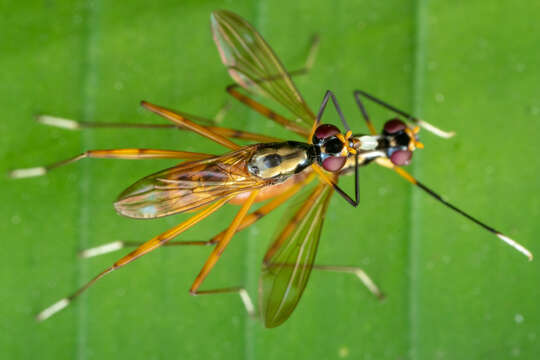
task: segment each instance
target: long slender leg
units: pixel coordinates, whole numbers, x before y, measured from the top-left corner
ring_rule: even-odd
[[[227,98],[224,104],[219,108],[217,112],[213,118],[213,122],[216,124],[221,124],[226,115],[229,110],[231,106],[231,103],[229,98]]]
[[[86,249],[80,252],[80,257],[85,258],[89,258],[98,256],[110,253],[126,248],[138,247],[145,243],[144,242],[132,241],[121,241],[119,240],[94,247]],[[206,246],[215,245],[214,238],[210,240],[198,241],[171,241],[163,244],[162,247],[181,246]]]
[[[208,126],[207,128],[212,131],[220,135],[228,138],[246,140],[264,143],[271,142],[281,142],[285,140],[278,138],[256,133],[235,129],[226,128],[213,126]]]
[[[308,56],[306,58],[303,69],[297,70],[298,71],[293,71],[289,74],[292,76],[299,75],[303,75],[309,73],[315,61],[319,48],[320,42],[320,38],[318,34],[314,34],[311,39],[309,53],[308,51]]]
[[[208,295],[228,293],[235,293],[239,295],[248,315],[253,318],[256,317],[256,313],[255,306],[252,300],[247,291],[244,287],[229,287],[231,288],[226,288],[207,290],[199,290],[195,293],[192,293],[192,295]]]
[[[61,128],[68,130],[95,129],[96,128],[139,128],[148,129],[146,128],[155,129],[182,129],[183,127],[173,124],[125,123],[127,122],[98,122],[80,121],[44,114],[38,114],[35,118],[38,123],[49,126]],[[210,126],[214,125],[212,121],[201,117],[185,116],[204,126]],[[181,115],[187,115],[186,113]]]
[[[372,123],[363,103],[360,98],[360,94],[356,91],[355,90],[354,95],[357,104],[360,109],[364,119],[367,125],[369,130],[372,135],[376,135],[378,133],[377,132],[373,124],[374,123]]]
[[[204,280],[208,275],[217,262],[232,238],[254,201],[259,191],[260,190],[254,190],[242,206],[229,227],[223,236],[216,245],[200,272],[196,278],[190,289],[190,293],[193,295],[197,295],[199,288]]]
[[[412,122],[423,128],[428,131],[440,137],[447,138],[453,137],[455,134],[455,132],[447,132],[440,129],[431,124],[412,116],[409,114],[369,94],[361,90],[354,90],[354,96],[358,99],[360,95],[365,97],[370,100],[406,118],[407,120]]]
[[[531,252],[523,246],[507,236],[475,218],[464,211],[458,208],[445,200],[439,195],[416,179],[406,171],[400,167],[396,166],[387,158],[376,158],[376,163],[384,167],[390,168],[407,181],[416,186],[432,197],[452,210],[458,213],[489,232],[493,234],[526,256],[532,261],[533,257]]]
[[[274,210],[289,199],[314,178],[313,172],[305,180],[294,185],[286,191],[275,198],[260,208],[245,216],[236,230],[236,233],[250,226]],[[219,289],[197,291],[197,295],[202,295],[228,293],[238,293],[247,312],[251,317],[255,317],[255,307],[246,289],[242,287],[231,287]],[[80,255],[86,258],[100,255],[118,250],[127,247],[134,247],[142,245],[142,243],[134,242],[125,242],[118,241],[85,250]],[[226,233],[227,229],[214,236],[211,240],[205,241],[171,241],[163,244],[162,246],[174,246],[197,245],[201,246],[214,245],[220,241]]]
[[[361,267],[345,266],[314,265],[312,270],[350,274],[356,276],[369,291],[380,300],[384,300],[385,296],[367,273]],[[239,295],[246,310],[246,311],[250,317],[256,317],[256,312],[254,304],[246,289],[242,287],[230,287],[226,288],[207,290],[201,290],[197,291],[196,295],[208,295],[228,293],[235,293]]]
[[[383,294],[375,283],[363,269],[359,267],[345,266],[334,266],[318,265],[314,265],[313,268],[315,270],[326,271],[331,272],[346,273],[355,275],[374,296],[381,300],[385,298],[385,295]]]
[[[145,101],[141,101],[141,105],[145,108],[161,116],[170,120],[179,126],[184,127],[205,137],[215,142],[228,148],[234,150],[238,150],[240,146],[232,142],[225,137],[215,133],[203,126],[197,124],[191,121],[179,114],[171,110],[165,108]]]
[[[298,125],[294,122],[275,112],[253,99],[249,96],[245,95],[235,89],[240,86],[234,83],[233,85],[229,85],[226,89],[227,92],[236,99],[260,114],[276,122],[281,125],[287,129],[292,131],[305,138],[307,138],[309,134],[307,130],[303,127]]]
[[[110,267],[104,270],[74,293],[69,296],[64,298],[45,309],[36,316],[37,320],[42,321],[53,315],[67,306],[95,283],[106,275],[118,269],[144,255],[154,250],[199,222],[211,214],[216,211],[228,201],[231,197],[227,197],[217,201],[213,204],[185,221],[163,233],[146,242],[133,251],[128,254],[117,261]]]
[[[312,172],[305,180],[295,184],[290,188],[267,203],[244,217],[236,232],[238,232],[252,225],[284,203],[297,193],[300,189],[304,187],[312,181],[315,175]],[[144,244],[140,242],[124,241],[116,241],[114,242],[108,243],[82,251],[80,255],[84,258],[92,257],[105,254],[128,247],[136,247]],[[220,241],[226,233],[227,228],[209,240],[203,241],[171,241],[163,244],[162,246],[181,246],[190,245],[209,246],[214,245]]]
[[[314,171],[318,174],[322,181],[332,186],[341,197],[345,199],[348,203],[354,207],[358,206],[360,201],[359,194],[359,180],[358,159],[358,155],[355,155],[355,200],[342,189],[337,185],[337,181],[334,179],[329,177],[321,167],[317,164],[312,165]]]
[[[246,289],[242,287],[231,287],[227,288],[211,289],[209,290],[197,291],[197,295],[204,295],[230,293],[238,294],[249,316],[254,317],[256,313],[254,304]],[[86,250],[81,253],[82,257],[87,258],[96,256],[122,249],[128,247],[137,247],[142,245],[144,243],[136,242],[125,242],[117,241]],[[226,232],[224,231],[207,241],[171,241],[163,244],[164,247],[171,246],[186,246],[190,245],[201,246],[206,246],[215,245],[223,235]],[[242,224],[243,228],[238,227],[237,232],[248,226],[244,221]],[[246,215],[245,221],[248,218]]]
[[[190,130],[182,126],[173,124],[158,124],[136,123],[118,123],[96,122],[85,122],[45,115],[39,115],[35,118],[39,123],[50,126],[71,130],[76,130],[102,128],[131,128],[154,129],[167,129]],[[182,116],[204,126],[209,130],[224,137],[261,142],[278,142],[283,140],[276,138],[260,134],[240,130],[214,126],[212,121],[201,117],[181,112],[174,111]]]
[[[118,159],[136,160],[145,159],[173,159],[198,160],[207,159],[216,155],[181,151],[150,149],[128,148],[125,149],[90,150],[78,155],[49,165],[29,168],[16,169],[9,172],[10,178],[20,178],[42,176],[54,169],[73,163],[85,158]]]
[[[225,232],[223,236],[219,241],[201,270],[190,289],[190,293],[193,295],[203,295],[227,293],[238,293],[248,313],[251,317],[255,315],[255,308],[251,299],[245,288],[240,287],[236,287],[198,291],[198,289],[216,263],[235,233],[237,232],[239,227],[260,190],[254,190],[250,195],[237,214],[229,227]]]
[[[317,127],[319,124],[326,108],[326,106],[330,98],[331,98],[335,108],[337,112],[340,117],[342,123],[347,131],[351,130],[342,112],[336,97],[331,90],[327,90],[324,96],[319,109],[314,127]]]

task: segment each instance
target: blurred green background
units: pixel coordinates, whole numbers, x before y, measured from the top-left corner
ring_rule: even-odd
[[[92,148],[148,147],[221,153],[224,149],[193,134],[162,130],[96,130],[76,133],[35,124],[32,114],[45,113],[89,121],[164,122],[137,106],[141,99],[211,118],[227,98],[223,88],[231,82],[218,57],[209,29],[209,15],[213,9],[226,8],[241,14],[260,31],[289,69],[301,67],[312,33],[321,34],[321,49],[311,74],[295,80],[310,105],[316,109],[326,89],[334,89],[354,130],[366,131],[351,94],[355,88],[366,90],[459,135],[446,141],[423,131],[424,150],[416,152],[411,171],[422,181],[465,210],[514,237],[540,256],[537,238],[539,223],[537,136],[540,130],[539,2],[531,1],[286,1],[133,1],[125,2],[91,1],[3,1],[1,5],[0,80],[0,149],[2,170],[50,163]],[[314,272],[300,305],[289,321],[277,329],[265,330],[260,323],[247,317],[237,295],[190,297],[187,291],[211,249],[207,248],[172,248],[158,250],[104,279],[70,308],[41,324],[34,322],[34,314],[75,289],[122,255],[117,253],[87,260],[77,258],[78,250],[116,240],[144,241],[185,219],[183,215],[152,221],[137,221],[116,216],[112,204],[117,194],[140,177],[175,163],[170,161],[140,161],[88,160],[60,169],[45,177],[13,181],[1,176],[0,240],[0,349],[5,359],[308,359],[483,359],[536,358],[540,352],[539,261],[530,262],[491,235],[440,205],[386,170],[372,166],[361,169],[361,205],[355,210],[336,197],[331,202],[318,254],[318,263],[363,266],[389,297],[378,303],[353,276]],[[205,284],[207,288],[244,284],[255,296],[261,257],[283,216],[278,212],[236,237]],[[235,102],[223,125],[298,139]],[[237,209],[231,205],[185,235],[184,239],[205,239],[225,227]],[[378,128],[391,114],[369,106]],[[343,186],[353,186],[349,177]]]

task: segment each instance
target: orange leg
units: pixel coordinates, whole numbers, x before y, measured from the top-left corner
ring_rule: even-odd
[[[89,288],[106,275],[116,270],[159,247],[199,222],[211,214],[216,211],[228,201],[231,197],[226,197],[216,202],[187,220],[146,242],[130,253],[117,261],[110,267],[101,272],[94,278],[70,296],[66,297],[55,303],[41,312],[37,316],[37,320],[42,321],[53,315],[67,306]]]
[[[174,124],[158,124],[136,123],[117,123],[95,122],[84,122],[61,118],[48,115],[39,115],[36,120],[43,124],[51,126],[58,127],[70,130],[77,130],[94,128],[130,128],[153,129],[168,129],[189,130],[184,127]],[[231,138],[247,140],[259,142],[279,142],[284,140],[269,136],[240,130],[214,126],[212,121],[201,117],[177,111],[174,111],[178,114],[199,124],[204,126],[209,130],[217,134],[227,138]]]
[[[44,175],[54,169],[80,160],[86,158],[117,159],[139,160],[142,159],[171,159],[200,160],[210,158],[216,155],[209,154],[169,150],[146,149],[134,148],[126,149],[98,150],[90,150],[68,159],[60,161],[50,165],[30,168],[16,169],[9,172],[9,176],[13,178],[20,178],[40,176]]]
[[[295,184],[281,194],[277,196],[267,203],[256,210],[245,216],[241,223],[238,227],[236,232],[243,230],[258,221],[281,205],[297,193],[300,189],[304,187],[312,181],[315,176],[316,175],[312,174],[303,181]],[[87,249],[81,252],[80,256],[84,258],[92,257],[109,253],[128,247],[136,247],[144,244],[140,242],[124,241],[116,241]],[[161,246],[181,246],[190,245],[209,246],[217,244],[223,237],[227,230],[227,228],[209,240],[193,241],[171,241],[164,244]]]
[[[232,138],[255,141],[258,142],[280,142],[284,140],[269,136],[240,130],[227,128],[216,126],[210,120],[203,118],[190,114],[182,112],[174,111],[177,113],[187,119],[193,119],[196,123],[203,124],[209,130],[224,137],[228,138]],[[228,108],[224,107],[217,113],[216,117],[223,117]]]
[[[245,216],[236,230],[236,233],[250,226],[274,210],[293,196],[303,187],[309,183],[314,177],[314,173],[303,181],[296,184],[260,208]],[[228,288],[215,289],[209,290],[197,291],[197,295],[204,295],[228,293],[235,293],[239,295],[246,310],[251,317],[255,316],[255,307],[246,289],[242,287],[230,287]],[[116,241],[86,250],[81,253],[82,257],[86,258],[101,255],[127,247],[138,246],[142,245],[141,243]],[[196,245],[203,246],[214,245],[220,242],[226,234],[226,229],[207,241],[173,241],[162,244],[162,246],[175,246]]]
[[[249,209],[252,205],[259,191],[260,190],[254,190],[245,202],[226,231],[213,250],[191,287],[189,292],[193,295],[196,295],[200,286],[217,262],[222,254],[245,217]]]
[[[313,173],[303,181],[295,184],[287,190],[256,210],[245,216],[241,223],[238,227],[236,232],[243,230],[258,221],[281,205],[297,193],[300,189],[304,187],[312,181],[315,175]],[[91,248],[85,250],[81,252],[80,256],[84,258],[92,257],[109,253],[128,247],[137,247],[144,244],[140,242],[120,241],[116,241]],[[209,246],[214,245],[222,239],[227,230],[227,228],[209,240],[201,241],[171,241],[163,244],[162,246],[184,246],[188,245]]]
[[[238,150],[240,146],[232,142],[225,137],[222,136],[213,132],[206,127],[197,124],[189,120],[180,114],[173,111],[157,105],[149,103],[145,101],[141,101],[141,105],[145,108],[165,118],[170,120],[176,124],[182,127],[186,128],[222,145],[232,150]]]
[[[225,137],[230,138],[246,140],[264,143],[271,142],[282,142],[285,140],[269,136],[241,130],[226,128],[211,126],[206,127],[212,131]]]
[[[250,97],[239,92],[240,91],[234,90],[240,85],[234,84],[227,87],[226,90],[229,94],[238,100],[254,110],[260,114],[274,121],[283,126],[287,129],[292,131],[305,138],[309,137],[309,131],[303,127],[269,109],[269,108],[254,100]]]
[[[380,290],[373,280],[370,277],[362,268],[350,266],[338,266],[314,265],[312,270],[350,274],[356,276],[369,291],[380,300],[384,300],[385,296]],[[242,287],[231,287],[226,288],[207,290],[200,290],[196,292],[196,295],[208,295],[230,293],[235,293],[239,295],[246,310],[249,316],[254,318],[257,315],[254,304],[246,289]]]

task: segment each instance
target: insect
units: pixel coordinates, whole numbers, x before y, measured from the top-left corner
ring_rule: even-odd
[[[435,199],[498,237],[531,259],[533,254],[510,238],[449,203],[402,168],[410,162],[414,151],[423,146],[417,137],[421,127],[441,137],[449,137],[453,135],[392,106],[363,91],[354,91],[354,97],[369,130],[369,134],[353,134],[333,93],[327,90],[316,116],[310,109],[296,88],[289,74],[260,34],[246,21],[230,11],[215,11],[211,17],[213,35],[222,60],[236,84],[229,86],[227,92],[241,102],[300,136],[304,141],[282,141],[269,136],[222,128],[206,124],[195,117],[146,102],[140,103],[143,107],[172,121],[172,126],[191,130],[226,147],[231,151],[223,155],[166,150],[144,149],[92,150],[53,165],[13,170],[10,175],[15,178],[41,176],[56,168],[86,158],[107,158],[132,159],[165,158],[186,160],[180,164],[143,178],[122,192],[114,204],[118,214],[133,218],[156,218],[195,210],[192,217],[142,244],[112,243],[86,251],[87,257],[133,245],[137,248],[117,261],[75,292],[50,306],[38,314],[38,320],[44,320],[61,310],[107,274],[162,246],[179,245],[214,245],[213,250],[190,288],[193,295],[235,292],[240,295],[249,313],[254,313],[254,307],[245,289],[237,287],[209,290],[199,290],[202,284],[236,233],[249,226],[275,209],[312,181],[317,182],[305,201],[292,216],[269,247],[264,257],[260,283],[261,313],[266,327],[275,327],[287,320],[295,309],[307,284],[312,269],[351,272],[351,267],[316,267],[315,257],[327,207],[334,190],[355,208],[359,203],[358,167],[373,163],[388,168]],[[228,228],[208,241],[170,242],[175,238],[219,209],[228,202],[239,204],[240,208]],[[367,99],[396,113],[397,117],[386,122],[381,133],[377,133],[362,100]],[[251,97],[239,91],[239,86],[251,93],[265,96],[282,105],[295,116],[293,121],[269,109]],[[346,132],[341,132],[335,125],[321,123],[326,107],[331,99]],[[93,125],[43,115],[39,120],[49,125],[71,128],[80,128]],[[355,178],[355,189],[353,197],[338,186],[339,177],[352,173]],[[368,276],[361,272],[357,275],[376,296],[383,296]],[[230,140],[235,137],[259,142],[242,147]],[[254,203],[269,200],[256,210],[249,212]]]

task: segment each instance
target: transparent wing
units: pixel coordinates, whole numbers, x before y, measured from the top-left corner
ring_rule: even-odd
[[[229,11],[221,10],[212,13],[211,19],[213,36],[218,48],[222,61],[227,67],[232,78],[240,85],[248,90],[274,100],[283,105],[296,116],[296,122],[310,129],[315,117],[296,88],[290,76],[272,50],[259,33],[252,26],[239,16]]]
[[[122,215],[134,218],[155,218],[192,210],[209,204],[218,199],[265,186],[268,182],[250,174],[246,169],[246,164],[258,146],[252,145],[222,156],[198,161],[190,161],[148,176],[138,181],[123,192],[115,203],[116,210]]]
[[[313,191],[305,202],[294,215],[267,252],[265,257],[260,281],[261,309],[266,327],[275,327],[286,321],[295,308],[304,290],[313,266],[326,210],[333,191],[333,187],[321,183]]]

